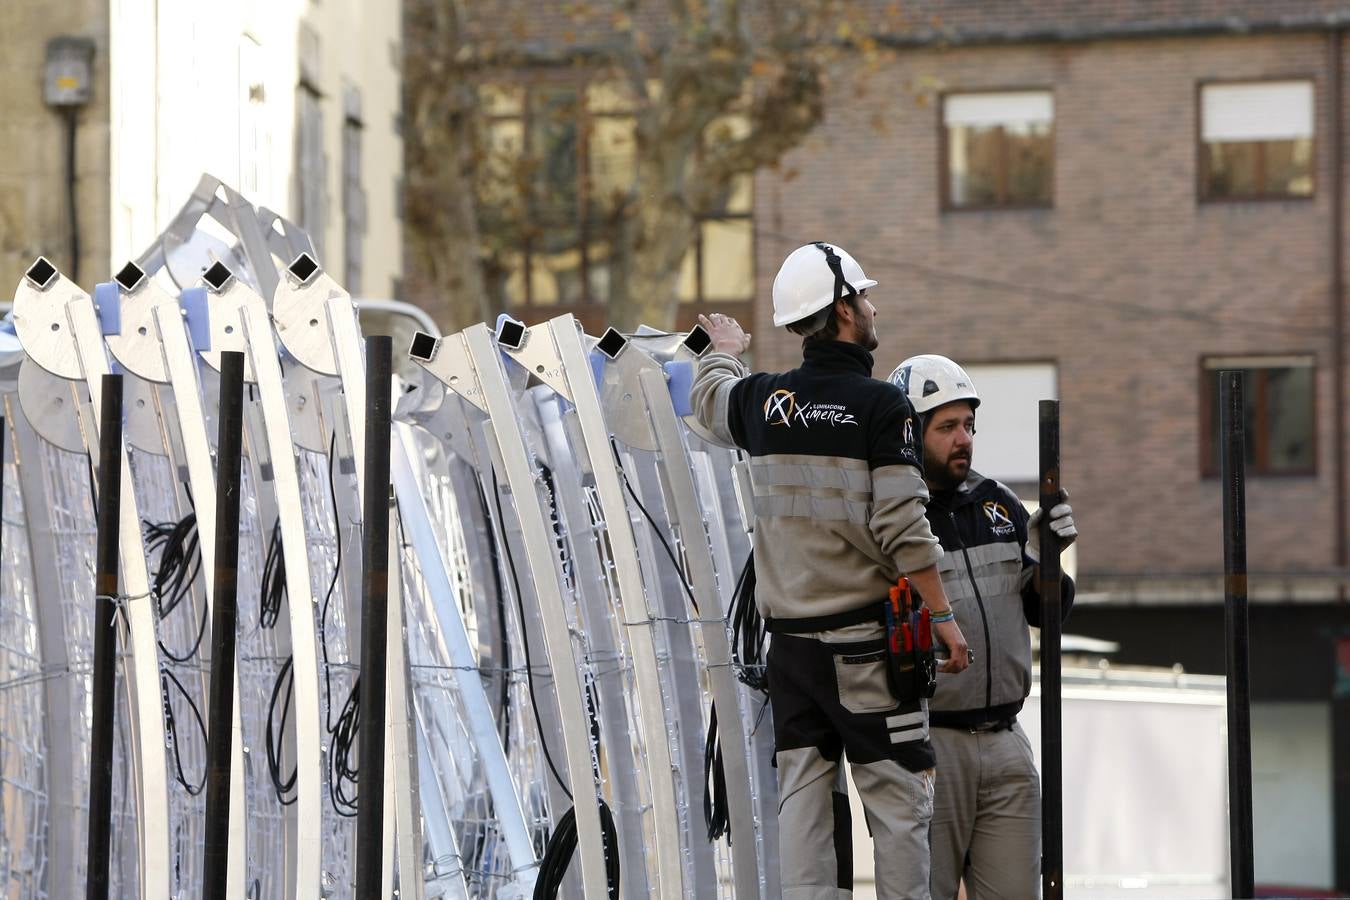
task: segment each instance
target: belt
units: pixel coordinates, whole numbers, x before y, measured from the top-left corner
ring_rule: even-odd
[[[884,621],[884,605],[882,601],[876,601],[872,604],[850,611],[830,615],[802,618],[786,618],[764,617],[766,629],[769,633],[802,634],[829,631],[849,626],[867,623],[880,623]]]
[[[1016,716],[974,724],[943,723],[934,721],[930,723],[932,727],[948,728],[967,732],[971,734],[992,733],[1008,730],[1012,730],[1016,722]]]

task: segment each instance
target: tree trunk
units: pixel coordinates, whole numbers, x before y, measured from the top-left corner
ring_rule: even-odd
[[[405,75],[406,180],[404,202],[407,268],[423,277],[412,299],[422,305],[447,333],[492,318],[493,312],[480,260],[481,239],[473,173],[477,148],[477,101],[475,89],[454,58],[462,40],[460,10],[454,0],[422,0],[405,5],[405,29],[410,48]]]

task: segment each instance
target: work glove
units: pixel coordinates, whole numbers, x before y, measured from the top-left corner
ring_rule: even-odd
[[[1053,533],[1059,537],[1061,550],[1066,549],[1073,543],[1078,534],[1073,520],[1071,507],[1067,502],[1068,492],[1062,488],[1059,492],[1059,502],[1049,510],[1050,527]],[[1025,549],[1026,554],[1033,562],[1040,563],[1040,547],[1039,526],[1043,512],[1043,508],[1038,508],[1031,516],[1028,522],[1028,537]]]

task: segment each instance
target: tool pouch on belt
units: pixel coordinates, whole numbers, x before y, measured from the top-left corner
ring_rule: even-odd
[[[915,602],[913,593],[906,578],[902,577],[896,586],[891,588],[885,611],[887,666],[891,687],[898,701],[903,704],[922,698],[930,698],[935,694],[937,665],[928,610]]]

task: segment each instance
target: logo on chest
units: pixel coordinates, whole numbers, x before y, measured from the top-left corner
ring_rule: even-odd
[[[858,424],[854,415],[843,404],[827,404],[799,401],[794,392],[782,388],[773,392],[765,401],[763,409],[766,425],[781,425],[791,428],[794,424],[807,428],[814,424],[823,424],[831,426],[850,425]]]
[[[982,507],[984,515],[989,522],[993,533],[998,536],[1006,536],[1015,533],[1015,525],[1010,516],[1006,506],[999,502],[991,500],[984,502]]]

